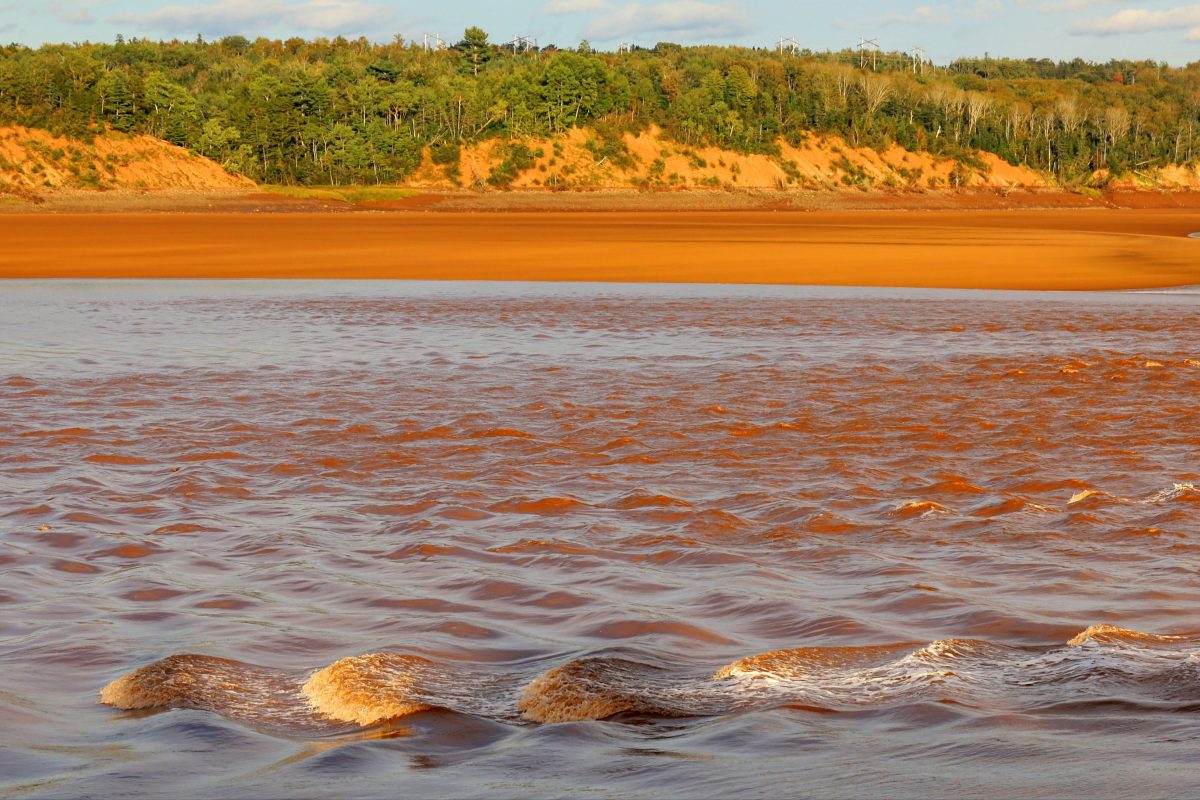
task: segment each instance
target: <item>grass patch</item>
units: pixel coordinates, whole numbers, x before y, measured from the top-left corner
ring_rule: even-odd
[[[420,193],[416,190],[402,187],[370,186],[344,187],[310,186],[260,185],[258,189],[268,193],[299,200],[315,200],[350,203],[361,203],[395,201],[414,197]]]
[[[1077,186],[1072,189],[1073,193],[1096,200],[1105,200],[1103,193],[1098,189],[1087,186]]]

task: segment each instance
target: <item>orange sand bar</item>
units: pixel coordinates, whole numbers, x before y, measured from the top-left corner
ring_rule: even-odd
[[[341,278],[764,283],[1023,289],[1115,289],[1200,284],[1200,241],[1186,236],[1200,229],[1200,214],[1193,210],[1049,210],[1045,211],[658,212],[568,213],[366,213],[10,214],[0,215],[0,278]]]

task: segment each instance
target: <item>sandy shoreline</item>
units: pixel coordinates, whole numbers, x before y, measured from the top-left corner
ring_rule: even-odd
[[[327,278],[758,283],[1012,289],[1128,289],[1200,284],[1200,242],[1187,236],[1200,229],[1200,214],[1190,209],[1055,209],[1041,210],[818,211],[802,213],[751,211],[506,212],[348,213],[29,213],[0,213],[0,278]]]
[[[381,200],[344,201],[292,195],[284,188],[248,190],[161,189],[152,191],[123,189],[107,190],[60,189],[31,198],[0,194],[0,214],[243,213],[360,213],[467,212],[490,213],[525,212],[707,212],[732,211],[821,212],[844,211],[960,211],[1106,209],[1191,209],[1200,212],[1200,192],[1120,190],[1084,193],[1055,189],[967,189],[951,191],[911,192],[796,190],[678,191],[597,190],[591,191],[445,191],[399,188],[411,196]],[[396,193],[384,188],[383,196]]]

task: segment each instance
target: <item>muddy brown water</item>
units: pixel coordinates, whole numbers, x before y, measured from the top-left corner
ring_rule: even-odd
[[[1200,292],[1050,294],[842,288],[483,283],[14,281],[0,287],[0,796],[251,796],[557,796],[587,792],[619,797],[760,795],[855,796],[1180,796],[1200,791],[1200,582]]]

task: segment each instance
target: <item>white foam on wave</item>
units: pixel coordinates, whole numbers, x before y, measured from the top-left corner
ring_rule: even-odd
[[[783,702],[837,708],[915,701],[924,698],[949,699],[969,705],[1018,710],[1065,703],[1138,695],[1157,700],[1172,700],[1194,695],[1200,685],[1200,640],[1194,637],[1148,634],[1101,624],[1087,629],[1062,646],[1051,648],[1023,648],[970,639],[941,639],[883,662],[868,664],[819,665],[802,656],[789,663],[784,651],[743,660],[719,672],[716,677],[753,705]]]
[[[1092,497],[1100,497],[1119,501],[1122,499],[1115,496],[1099,490],[1086,489],[1075,493],[1071,497],[1068,502],[1068,506],[1074,505]]]
[[[1149,634],[1108,625],[1091,626],[1064,644],[1051,647],[1019,647],[975,639],[940,639],[924,645],[909,643],[876,646],[810,647],[773,651],[745,658],[707,674],[608,655],[584,657],[559,665],[529,680],[517,697],[519,675],[502,671],[485,676],[406,654],[378,653],[344,659],[303,679],[295,673],[201,655],[174,655],[124,675],[103,689],[99,701],[122,709],[185,708],[213,711],[257,727],[283,731],[295,736],[320,736],[344,732],[343,726],[368,727],[434,708],[498,720],[552,723],[603,719],[626,712],[662,716],[711,716],[789,706],[847,709],[935,700],[1006,711],[1021,711],[1070,703],[1120,699],[1191,703],[1200,695],[1200,636]]]
[[[1117,503],[1148,505],[1158,504],[1200,494],[1194,483],[1175,483],[1171,488],[1160,490],[1148,496],[1136,499],[1114,495],[1100,490],[1087,489],[1079,491],[1072,495],[1067,504],[1069,506],[1075,505],[1093,497],[1101,498]]]
[[[1172,488],[1162,490],[1150,497],[1138,502],[1151,504],[1171,501],[1189,495],[1197,494],[1197,489],[1193,483],[1175,483]]]
[[[950,515],[955,513],[942,504],[928,500],[909,500],[896,506],[892,512],[895,516],[924,518],[941,515]]]

